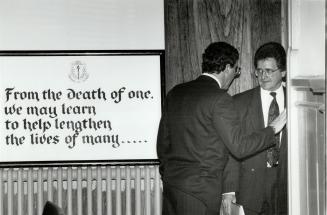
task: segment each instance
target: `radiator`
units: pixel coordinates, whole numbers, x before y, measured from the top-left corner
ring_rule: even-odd
[[[66,215],[161,215],[162,186],[157,165],[149,166],[81,166],[59,167],[0,168],[0,215],[42,215],[43,208],[46,201],[51,201],[61,207]]]

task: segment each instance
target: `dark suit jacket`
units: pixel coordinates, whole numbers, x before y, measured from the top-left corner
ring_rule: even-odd
[[[224,171],[224,192],[228,192],[237,191],[238,203],[248,202],[249,205],[244,205],[255,211],[260,211],[262,204],[262,198],[259,193],[263,193],[263,187],[260,185],[264,183],[265,168],[267,168],[266,157],[266,150],[260,152],[241,160],[237,160],[231,155]],[[235,105],[239,112],[242,120],[242,126],[246,133],[250,133],[255,130],[264,128],[264,123],[261,100],[260,87],[255,88],[241,93],[234,96]],[[277,167],[278,181],[278,197],[279,201],[278,208],[283,211],[287,211],[287,133],[286,129],[283,129],[281,143],[279,159],[279,166]]]
[[[215,80],[210,77],[202,75],[196,80],[174,87],[168,94],[165,102],[165,106],[159,128],[157,143],[157,150],[160,161],[160,171],[164,183],[177,188],[199,199],[209,208],[218,212],[221,200],[222,184],[222,173],[227,161],[229,151],[237,157],[247,156],[257,151],[266,149],[272,145],[273,130],[269,127],[256,132],[248,136],[244,136],[240,128],[240,123],[238,114],[233,105],[231,96],[221,89]]]

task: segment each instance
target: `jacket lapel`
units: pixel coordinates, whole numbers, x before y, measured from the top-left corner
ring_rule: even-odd
[[[281,144],[286,146],[285,147],[287,147],[286,145],[287,143],[287,123],[284,128],[282,130]],[[283,87],[284,97],[284,106],[286,109],[287,101],[287,99],[286,101],[287,97],[286,89],[287,88]]]

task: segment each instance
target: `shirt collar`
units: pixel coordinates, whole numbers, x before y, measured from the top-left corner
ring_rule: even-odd
[[[276,95],[282,95],[284,94],[283,89],[283,85],[281,84],[279,88],[274,91],[269,91],[262,88],[260,88],[261,92],[262,95],[266,96],[270,96],[270,92],[276,92]]]
[[[221,87],[221,84],[219,80],[215,75],[208,73],[203,73],[201,74],[212,78],[218,83],[219,87]]]

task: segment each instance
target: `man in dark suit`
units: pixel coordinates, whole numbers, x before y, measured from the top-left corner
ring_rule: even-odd
[[[203,74],[193,81],[175,86],[168,94],[165,102],[165,106],[158,131],[157,150],[160,161],[160,171],[163,182],[163,215],[217,215],[220,209],[222,186],[222,173],[228,159],[229,151],[237,157],[243,157],[268,148],[274,146],[273,138],[275,133],[279,132],[285,124],[286,120],[285,112],[277,119],[268,126],[245,136],[240,127],[239,116],[233,105],[231,96],[227,94],[226,90],[238,72],[237,62],[239,55],[237,50],[232,46],[223,42],[214,42],[207,47],[203,55],[202,70]]]
[[[231,156],[224,172],[224,192],[229,192],[223,194],[223,207],[227,210],[231,201],[244,205],[245,215],[276,215],[287,214],[287,145],[286,128],[284,128],[281,133],[275,136],[276,146],[267,150],[262,151],[239,161]],[[246,131],[246,133],[251,133],[256,130],[264,128],[268,124],[272,114],[271,108],[277,103],[279,112],[284,110],[286,102],[285,97],[286,93],[281,81],[286,75],[286,54],[284,49],[279,43],[271,42],[263,45],[256,51],[254,59],[255,73],[258,79],[259,86],[234,96],[234,101],[242,120],[242,126]],[[234,192],[236,191],[236,200]]]

